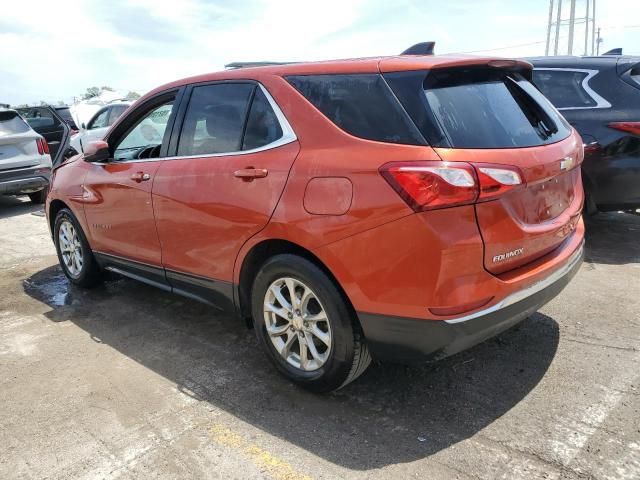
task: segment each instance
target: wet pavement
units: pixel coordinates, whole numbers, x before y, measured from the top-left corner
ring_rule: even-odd
[[[410,478],[604,478],[635,479],[640,477],[640,215],[600,214],[589,223],[586,264],[565,291],[537,314],[497,338],[431,366],[416,368],[374,364],[358,381],[331,395],[311,395],[280,378],[262,355],[254,335],[237,318],[221,317],[210,307],[125,279],[114,279],[89,292],[70,286],[59,269],[44,218],[36,216],[38,208],[20,200],[0,198],[0,417],[0,478]]]

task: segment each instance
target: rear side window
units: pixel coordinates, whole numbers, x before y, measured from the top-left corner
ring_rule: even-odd
[[[546,70],[534,70],[533,75],[534,82],[543,94],[558,108],[577,108],[594,107],[598,104],[588,93],[584,88],[584,82],[588,75],[588,72],[556,70]]]
[[[566,122],[535,88],[521,74],[490,69],[468,68],[426,72],[404,72],[399,75],[390,74],[387,78],[391,86],[432,145],[439,147],[470,148],[513,148],[543,145],[561,140],[569,135],[571,129]]]
[[[337,126],[348,133],[357,137],[384,142],[423,145],[425,140],[399,104],[393,94],[379,74],[352,74],[348,75],[326,75],[292,76],[287,77],[288,82]]]
[[[256,85],[246,83],[221,83],[194,87],[190,99],[179,138],[178,149],[178,156],[204,155],[236,152],[241,149],[242,136],[249,103]]]
[[[15,112],[11,111],[0,111],[0,136],[16,134],[28,132],[30,129],[29,125]]]
[[[242,150],[249,150],[262,147],[271,143],[282,137],[283,132],[275,113],[273,110],[261,88],[256,88],[249,112],[243,140]]]

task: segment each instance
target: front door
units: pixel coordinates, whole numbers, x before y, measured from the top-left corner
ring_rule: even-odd
[[[289,171],[299,150],[294,134],[278,107],[263,87],[254,83],[218,83],[193,87],[185,114],[175,157],[162,162],[153,185],[153,200],[167,278],[175,289],[218,305],[230,294],[235,259],[243,243],[266,225],[284,188]]]
[[[109,138],[110,147],[113,143],[113,158],[109,162],[92,164],[84,182],[85,196],[85,215],[91,238],[93,251],[121,260],[130,261],[145,265],[161,268],[161,250],[155,224],[151,193],[153,183],[161,161],[160,156],[168,121],[173,107],[173,100],[164,98],[160,105],[156,104],[146,107],[144,112],[133,111],[132,115],[141,117],[127,133],[118,138]]]

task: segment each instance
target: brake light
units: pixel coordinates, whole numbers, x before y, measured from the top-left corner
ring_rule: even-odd
[[[380,173],[392,187],[415,212],[473,203],[478,195],[478,189],[473,168],[470,164],[458,162],[421,161],[423,162],[393,162],[383,165],[380,169]]]
[[[44,138],[40,137],[36,139],[37,148],[38,152],[40,155],[49,154],[49,149],[48,144]]]
[[[640,135],[640,122],[613,122],[608,124],[608,127],[636,135]]]
[[[480,192],[478,201],[484,201],[496,198],[515,188],[523,183],[521,173],[517,167],[501,165],[485,164],[475,164],[476,169],[480,186]]]
[[[379,171],[385,179],[415,212],[475,203],[479,201],[486,201],[494,199],[523,184],[523,178],[519,168],[512,166],[488,164],[471,164],[463,162],[418,161],[420,162],[391,162],[382,166]]]

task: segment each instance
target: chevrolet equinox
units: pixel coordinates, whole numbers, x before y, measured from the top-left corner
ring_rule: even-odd
[[[237,68],[176,81],[151,91],[129,108],[110,129],[104,140],[89,143],[82,154],[68,159],[53,172],[46,210],[59,261],[71,284],[94,287],[108,270],[215,306],[219,311],[231,311],[254,326],[260,345],[277,370],[294,382],[314,391],[332,391],[356,379],[373,359],[409,363],[443,358],[494,336],[527,317],[559,293],[579,268],[583,255],[583,194],[580,170],[584,147],[578,134],[531,83],[532,65],[524,61],[462,56],[403,55],[388,57]]]

